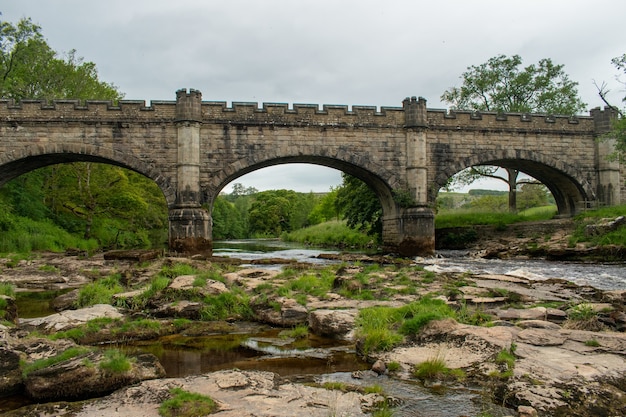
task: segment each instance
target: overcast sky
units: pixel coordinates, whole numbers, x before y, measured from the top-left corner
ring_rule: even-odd
[[[61,53],[76,49],[77,55],[96,64],[102,81],[114,83],[130,100],[174,100],[176,89],[193,88],[201,91],[205,101],[235,101],[398,106],[406,96],[421,96],[427,99],[429,108],[446,108],[439,98],[445,89],[460,85],[460,75],[471,65],[478,65],[499,54],[520,55],[527,66],[545,57],[565,66],[565,72],[579,84],[579,92],[589,108],[601,106],[593,80],[613,85],[612,99],[617,103],[624,94],[615,81],[617,72],[609,60],[626,52],[626,0],[447,0],[443,1],[397,0],[35,0],[0,0],[1,19],[15,23],[22,17],[29,17],[38,24],[51,47]],[[259,171],[235,181],[260,190],[286,188],[301,191],[325,191],[341,182],[339,171],[302,166],[286,165]]]

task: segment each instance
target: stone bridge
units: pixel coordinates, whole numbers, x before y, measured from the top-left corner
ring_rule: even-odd
[[[57,163],[88,161],[112,164],[136,171],[154,180],[162,191],[169,207],[169,250],[180,252],[210,251],[212,246],[211,212],[206,210],[226,185],[244,174],[273,165],[291,163],[310,163],[338,169],[363,180],[376,192],[383,206],[383,243],[386,251],[409,255],[431,254],[434,250],[434,205],[438,191],[452,175],[470,166],[484,164],[519,169],[544,183],[554,195],[560,215],[572,215],[584,205],[593,203],[618,204],[624,200],[620,164],[607,158],[614,148],[610,140],[598,141],[599,137],[610,130],[611,110],[593,109],[590,116],[570,117],[540,114],[497,114],[427,109],[425,98],[406,98],[400,107],[385,107],[299,104],[233,103],[202,101],[201,92],[194,90],[178,90],[175,101],[152,101],[149,107],[144,101],[121,100],[117,105],[104,101],[55,100],[51,102],[28,100],[18,102],[0,99],[0,185],[31,170]]]

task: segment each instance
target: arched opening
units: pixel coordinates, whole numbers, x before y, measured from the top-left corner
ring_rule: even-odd
[[[467,159],[448,171],[437,176],[437,193],[449,183],[449,178],[471,167],[482,166],[498,167],[511,172],[519,172],[522,178],[529,178],[542,184],[547,188],[554,199],[559,216],[573,216],[587,202],[596,198],[589,181],[573,167],[564,162],[542,157],[530,151],[519,151],[517,159],[486,153]]]
[[[336,204],[337,194],[343,183],[342,172],[364,181],[375,194],[375,198],[391,213],[394,209],[390,188],[382,179],[362,167],[330,158],[301,158],[292,157],[288,158],[278,158],[254,164],[230,175],[222,181],[219,187],[220,193],[214,196],[210,208],[213,221],[213,239],[230,238],[237,236],[256,237],[262,236],[276,237],[282,232],[330,221],[343,222],[343,216]],[[224,224],[233,225],[237,230],[225,230]]]
[[[538,180],[519,170],[494,166],[480,166],[467,168],[451,177],[446,187],[440,190],[436,202],[437,211],[442,215],[452,215],[456,213],[486,212],[491,213],[508,213],[515,214],[532,219],[544,219],[552,218],[557,212],[556,200],[548,188]]]
[[[2,222],[3,238],[1,252],[8,251],[52,250],[59,251],[71,248],[92,251],[98,250],[164,247],[167,242],[168,225],[167,220],[167,203],[162,188],[152,179],[137,170],[122,163],[94,155],[65,153],[44,154],[14,160],[0,166],[0,203],[3,207]]]

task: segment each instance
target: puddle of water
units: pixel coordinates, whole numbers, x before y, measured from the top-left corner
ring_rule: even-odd
[[[253,334],[232,334],[189,337],[177,335],[164,337],[151,341],[134,342],[121,348],[128,353],[137,352],[153,353],[157,357],[165,369],[167,377],[181,377],[227,369],[258,370],[274,372],[282,376],[289,376],[305,374],[316,375],[325,373],[368,369],[370,365],[357,358],[352,345],[340,343],[334,340],[311,336],[305,339],[294,340],[279,337],[280,330],[272,330]]]
[[[55,298],[73,290],[71,289],[64,289],[62,290],[32,291],[20,291],[16,292],[15,297],[18,313],[20,318],[36,318],[46,316],[57,313],[50,305]]]

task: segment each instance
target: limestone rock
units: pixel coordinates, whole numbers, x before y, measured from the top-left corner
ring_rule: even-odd
[[[9,296],[4,295],[0,295],[0,299],[2,299],[5,306],[1,312],[0,318],[15,324],[19,323],[18,322],[18,311],[16,303],[14,298]]]
[[[52,309],[58,312],[70,309],[74,306],[78,299],[79,295],[79,289],[75,289],[57,297],[50,302]]]
[[[122,318],[123,314],[119,312],[117,308],[107,304],[98,304],[93,306],[77,310],[68,310],[48,316],[40,318],[22,320],[22,326],[30,328],[36,328],[40,330],[49,332],[54,331],[63,331],[83,324],[90,320],[98,318]]]
[[[204,307],[204,304],[200,302],[193,302],[185,300],[176,302],[168,303],[156,309],[153,313],[156,317],[174,317],[195,320],[199,319],[201,315],[201,311]]]
[[[218,295],[228,291],[228,289],[224,283],[214,280],[207,279],[205,284],[201,286],[193,286],[198,276],[194,275],[182,275],[174,278],[168,287],[169,290],[176,291],[195,291],[204,296]]]
[[[110,393],[124,386],[137,383],[142,380],[164,377],[166,373],[155,356],[148,354],[139,355],[132,363],[131,370],[126,372],[115,372],[103,370],[98,364],[105,358],[101,352],[91,352],[60,363],[29,373],[25,380],[26,393],[36,401],[63,400],[70,400],[91,398]]]
[[[22,385],[22,376],[20,368],[20,358],[19,353],[5,346],[0,346],[0,398],[18,392]]]
[[[346,339],[350,338],[350,335],[354,328],[354,323],[359,310],[351,309],[349,310],[318,310],[312,311],[309,315],[309,327],[312,333],[323,336]]]
[[[279,309],[267,305],[253,306],[254,309],[257,316],[260,321],[283,327],[292,327],[298,325],[308,323],[308,311],[306,307],[299,304],[294,299],[284,298],[280,298],[275,301],[281,305]]]

